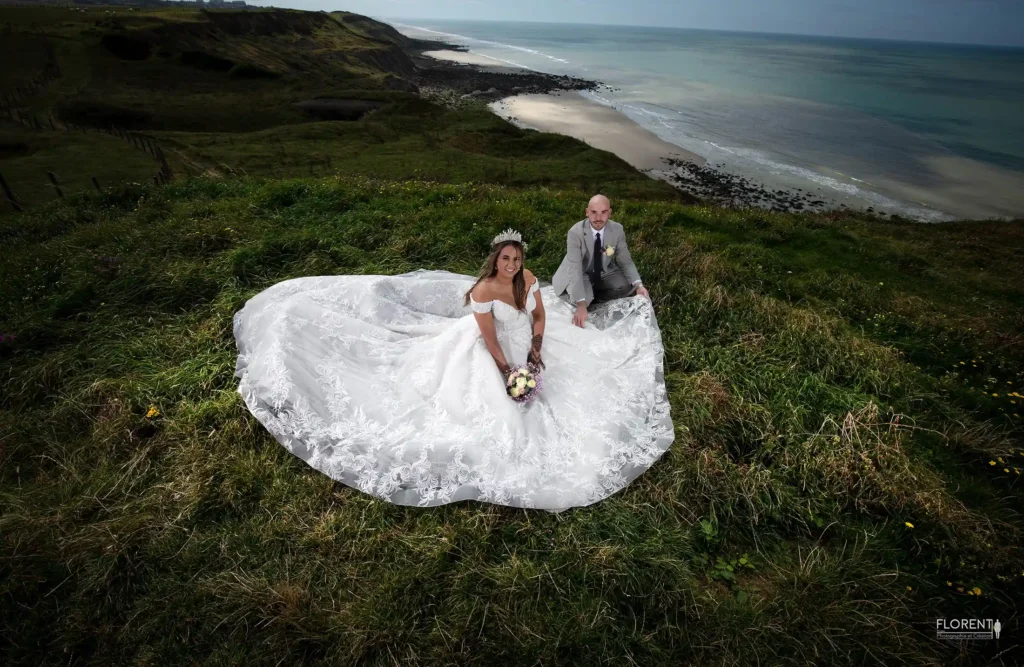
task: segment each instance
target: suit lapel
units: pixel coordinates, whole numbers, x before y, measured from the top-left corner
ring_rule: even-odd
[[[582,226],[582,241],[584,256],[583,267],[585,273],[591,262],[592,243],[591,240],[591,227],[588,219],[585,219]]]

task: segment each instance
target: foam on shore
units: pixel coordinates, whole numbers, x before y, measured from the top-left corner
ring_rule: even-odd
[[[494,112],[521,127],[572,136],[595,148],[611,152],[641,171],[649,172],[666,169],[664,159],[670,157],[703,165],[704,158],[662,139],[615,109],[587,99],[575,92],[561,91],[553,93],[517,95],[494,102],[489,105]]]

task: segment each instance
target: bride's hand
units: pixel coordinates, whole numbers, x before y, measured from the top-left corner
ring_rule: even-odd
[[[543,362],[541,359],[541,348],[543,340],[543,334],[539,333],[535,333],[531,341],[531,348],[527,356],[527,362],[533,364],[542,369],[545,367]]]

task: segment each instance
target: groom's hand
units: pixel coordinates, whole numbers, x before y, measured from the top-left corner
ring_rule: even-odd
[[[575,313],[572,319],[573,324],[583,329],[588,313],[588,312],[585,304],[581,302],[577,306]]]
[[[648,290],[641,284],[636,290],[636,294],[643,296],[650,300],[650,295]]]

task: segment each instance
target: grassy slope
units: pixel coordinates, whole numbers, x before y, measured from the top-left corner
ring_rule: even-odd
[[[89,194],[0,222],[6,258],[0,265],[0,328],[17,338],[0,346],[0,505],[0,635],[10,664],[181,664],[444,663],[851,664],[955,662],[958,647],[934,639],[935,617],[1001,617],[1005,641],[966,645],[960,662],[982,664],[1018,637],[1022,595],[1020,477],[1024,456],[1018,391],[1024,379],[1020,316],[1022,228],[1016,224],[918,226],[822,217],[735,212],[640,199],[617,201],[638,265],[657,300],[677,442],[662,460],[626,490],[592,507],[552,515],[470,503],[427,509],[396,507],[336,484],[291,456],[248,414],[235,390],[232,316],[251,295],[287,277],[339,273],[395,273],[421,267],[474,273],[495,231],[514,225],[530,240],[529,266],[541,276],[551,276],[564,250],[564,233],[590,192],[345,178],[264,182],[193,180],[168,186]]]
[[[282,11],[236,12],[181,9],[135,12],[120,10],[113,17],[99,13],[0,7],[0,23],[13,23],[20,31],[0,47],[3,61],[16,63],[18,72],[42,71],[43,38],[54,45],[62,76],[21,110],[25,115],[54,116],[80,125],[102,127],[112,123],[155,137],[165,148],[175,173],[287,177],[344,173],[396,179],[418,177],[447,182],[481,181],[605,189],[618,195],[681,199],[670,186],[645,177],[614,156],[570,139],[514,128],[482,106],[456,111],[426,103],[410,93],[394,89],[412,65],[395,44],[399,36],[358,15]],[[59,132],[29,130],[0,119],[0,169],[18,196],[31,205],[54,198],[45,173],[53,170],[72,192],[90,187],[88,177],[95,174],[102,183],[149,181],[160,166],[147,154],[105,135],[93,135],[92,141]],[[384,106],[357,121],[318,122],[292,105],[318,96],[376,100]],[[188,55],[198,52],[224,60],[224,67],[249,67],[276,74],[274,79],[239,78],[230,70],[206,69],[189,64]],[[122,59],[103,44],[113,35],[150,50],[141,60]],[[46,37],[26,31],[35,25]]]

